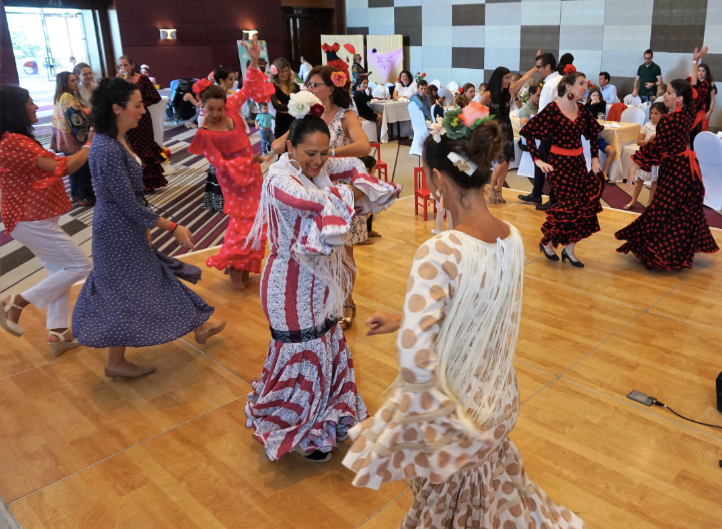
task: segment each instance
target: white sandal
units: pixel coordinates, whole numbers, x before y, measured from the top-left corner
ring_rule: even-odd
[[[16,295],[11,295],[7,303],[3,305],[3,309],[0,313],[0,327],[1,327],[14,336],[19,337],[23,335],[25,331],[17,322],[13,322],[7,319],[7,313],[14,308],[22,310],[24,308],[14,304]]]
[[[50,347],[52,354],[56,357],[68,350],[79,346],[80,345],[76,337],[70,341],[67,340],[64,333],[59,333],[55,331],[50,330],[48,335],[56,336],[59,341],[57,342],[47,342]]]

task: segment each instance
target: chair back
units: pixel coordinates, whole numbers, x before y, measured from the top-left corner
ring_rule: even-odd
[[[365,133],[370,143],[371,142],[376,142],[380,139],[378,137],[376,124],[375,122],[366,120],[362,118],[359,118],[363,132]]]
[[[622,112],[628,108],[624,103],[617,103],[609,107],[607,114],[607,121],[620,121]]]
[[[457,82],[453,81],[451,81],[444,87],[454,93],[458,93],[459,89],[459,86]]]
[[[148,107],[153,126],[153,133],[155,142],[160,146],[163,147],[164,125],[166,108],[168,104],[169,98],[164,96],[161,101]]]
[[[422,167],[414,167],[414,175],[415,189],[420,191],[423,190],[428,190],[426,183],[426,178],[425,173]]]
[[[694,141],[694,149],[699,162],[705,191],[704,204],[716,210],[722,210],[722,140],[714,134],[710,132],[701,132],[696,137]]]
[[[440,89],[441,88],[443,88],[439,79],[435,79],[435,80],[429,82],[429,85],[433,85]]]
[[[449,105],[453,105],[455,97],[451,90],[447,88],[440,88],[438,93],[439,97],[444,97],[446,100],[446,104]]]
[[[626,96],[625,97],[623,101],[627,106],[636,105],[640,105],[642,102],[640,97],[630,94]]]
[[[374,89],[378,86],[375,82],[371,81],[368,81],[368,86],[370,89],[373,94]]]
[[[384,86],[378,85],[373,89],[372,93],[373,97],[377,99],[387,99],[388,97],[388,93],[385,88]]]
[[[629,107],[621,113],[620,121],[628,123],[637,123],[641,126],[643,126],[645,122],[646,118],[644,111],[640,108],[636,107]]]
[[[415,102],[410,102],[408,106],[408,110],[414,135],[411,147],[409,153],[412,155],[421,156],[423,153],[423,143],[429,133],[424,116],[421,110]]]

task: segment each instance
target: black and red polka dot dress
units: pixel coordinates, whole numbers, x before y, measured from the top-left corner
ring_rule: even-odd
[[[577,103],[578,113],[577,118],[573,121],[563,114],[556,102],[551,102],[521,129],[520,134],[527,139],[531,156],[535,161],[541,158],[534,140],[545,140],[551,142],[552,148],[548,162],[554,169],[547,176],[557,201],[546,211],[547,218],[541,229],[543,234],[542,243],[546,245],[551,243],[555,247],[577,242],[590,236],[601,229],[596,214],[602,211],[600,200],[604,186],[603,175],[596,175],[587,169],[585,158],[582,151],[582,135],[588,139],[592,158],[598,157],[598,135],[603,129],[585,106]]]
[[[141,94],[146,110],[136,128],[129,130],[125,135],[131,150],[141,159],[143,168],[142,177],[146,191],[152,191],[166,186],[168,182],[163,175],[164,171],[161,165],[164,160],[161,147],[155,142],[152,121],[148,107],[161,101],[161,97],[147,76],[140,75],[136,84]]]
[[[662,117],[657,126],[655,139],[644,146],[633,155],[633,159],[644,171],[650,171],[652,166],[659,166],[657,188],[653,201],[640,216],[629,225],[615,234],[616,239],[628,241],[616,250],[621,253],[631,252],[648,267],[665,270],[674,270],[691,267],[695,252],[713,253],[719,250],[711,232],[703,210],[704,187],[695,154],[689,149],[689,135],[697,110],[694,104]]]

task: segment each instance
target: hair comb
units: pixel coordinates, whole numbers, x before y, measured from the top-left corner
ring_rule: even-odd
[[[452,151],[447,156],[456,168],[470,176],[477,170],[478,166],[473,162],[466,157],[457,153]]]

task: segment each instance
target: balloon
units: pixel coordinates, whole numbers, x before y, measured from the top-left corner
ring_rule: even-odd
[[[344,47],[349,53],[354,54],[356,53],[354,46],[348,43],[343,45],[345,46]]]

